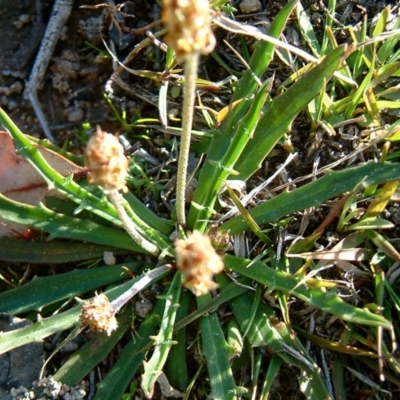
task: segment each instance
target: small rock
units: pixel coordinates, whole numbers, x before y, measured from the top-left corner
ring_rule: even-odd
[[[76,109],[71,110],[68,115],[68,121],[72,123],[78,122],[83,120],[84,116],[84,114],[83,110],[79,108],[74,108]]]
[[[17,21],[13,22],[13,25],[17,28],[15,29],[21,30],[24,26],[26,24],[30,22],[30,15],[28,14],[22,14]]]
[[[10,100],[7,105],[7,107],[9,111],[13,111],[17,109],[19,107],[17,102],[13,100]]]
[[[262,5],[260,1],[258,0],[243,0],[240,5],[240,8],[241,12],[247,14],[247,13],[251,13],[259,11],[262,7]]]
[[[22,94],[24,88],[22,83],[18,81],[15,81],[10,87],[11,92],[14,93],[18,94]]]
[[[146,317],[150,312],[153,307],[153,304],[149,301],[145,299],[142,299],[135,302],[135,314],[142,318],[146,318]]]

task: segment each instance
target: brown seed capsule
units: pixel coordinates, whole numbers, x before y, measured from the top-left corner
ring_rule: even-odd
[[[113,135],[105,132],[98,126],[96,131],[89,141],[85,150],[86,163],[89,170],[89,176],[88,178],[90,183],[95,183],[103,187],[107,191],[116,189],[127,192],[126,181],[128,174],[128,161],[124,154],[123,147],[117,138]]]
[[[177,266],[178,270],[183,274],[183,284],[187,287],[197,296],[203,295],[219,286],[212,280],[214,275],[222,272],[224,267],[222,259],[216,252],[211,244],[210,238],[206,235],[201,234],[199,231],[194,231],[184,240],[180,239],[175,241],[175,247]]]
[[[164,40],[175,50],[178,62],[185,61],[190,54],[197,52],[203,54],[207,54],[211,52],[215,46],[215,38],[210,27],[211,20],[210,13],[210,8],[208,0],[163,0],[163,8],[162,17],[164,24],[168,29],[168,33]]]
[[[107,297],[103,294],[95,296],[93,300],[88,302],[85,302],[82,307],[82,311],[80,316],[80,320],[82,324],[87,326],[91,329],[97,331],[106,331],[109,336],[113,330],[117,330],[118,324],[114,314],[114,309]]]

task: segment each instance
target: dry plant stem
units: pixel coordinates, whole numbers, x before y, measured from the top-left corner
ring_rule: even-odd
[[[192,52],[186,60],[184,70],[185,80],[183,106],[182,125],[182,129],[180,151],[178,164],[177,183],[177,191],[176,195],[177,203],[177,221],[181,226],[185,226],[186,222],[185,207],[185,194],[187,170],[191,137],[191,133],[193,118],[193,110],[195,99],[196,82],[199,57],[199,52]]]
[[[37,92],[43,83],[43,79],[48,65],[53,54],[53,51],[61,33],[61,29],[65,24],[69,17],[72,9],[73,0],[56,0],[54,4],[50,20],[48,24],[37,56],[27,83],[26,84],[26,92],[31,102],[37,117],[47,138],[54,143],[56,141],[49,128],[38,99]]]
[[[126,230],[133,240],[146,251],[155,256],[157,256],[160,254],[160,250],[152,243],[145,239],[137,230],[131,219],[130,219],[125,210],[122,201],[122,197],[117,189],[113,189],[109,191],[108,195],[114,206],[118,214],[118,215]]]
[[[114,315],[134,296],[143,289],[150,283],[158,277],[163,274],[167,272],[171,269],[171,265],[167,264],[154,269],[146,274],[140,279],[129,289],[110,303],[114,309]]]

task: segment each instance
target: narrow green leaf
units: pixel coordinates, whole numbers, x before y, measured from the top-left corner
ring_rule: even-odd
[[[79,316],[81,309],[80,305],[67,311],[42,320],[26,327],[17,330],[5,332],[0,332],[0,355],[17,347],[19,347],[28,343],[39,341],[53,334],[71,328],[79,323]]]
[[[214,311],[206,317],[204,316],[200,319],[200,323],[202,339],[202,347],[207,363],[211,387],[212,398],[215,400],[232,400],[236,399],[236,388],[227,354],[226,343],[222,329],[217,315]],[[202,306],[210,300],[210,295],[206,295],[197,298],[198,306]]]
[[[156,329],[161,321],[161,317],[165,304],[164,300],[158,300],[151,312],[142,323],[138,329],[133,332],[134,336],[125,347],[119,357],[112,369],[102,381],[97,385],[98,389],[94,400],[119,400],[125,391],[136,372],[141,365],[149,347],[152,342],[150,336],[156,334]]]
[[[237,88],[232,98],[231,105],[239,100],[254,95],[259,85],[259,81],[266,70],[273,57],[275,46],[269,43],[262,41],[257,41],[255,45],[255,49],[249,64],[250,68],[236,84]],[[196,190],[193,204],[200,204],[204,208],[191,207],[188,216],[188,227],[202,230],[206,227],[206,222],[211,214],[215,200],[215,196],[211,196],[204,187],[211,187],[207,184],[215,173],[215,167],[207,161],[202,169]],[[248,102],[243,101],[239,103],[224,121],[220,129],[214,132],[211,145],[208,154],[208,160],[221,160],[230,144],[233,135],[239,122],[248,109]],[[277,39],[282,32],[297,0],[291,0],[281,10],[272,23],[268,30],[268,34]]]
[[[314,55],[319,58],[321,55],[321,50],[320,45],[315,34],[312,23],[311,23],[309,18],[302,5],[299,1],[296,6],[296,11],[298,23],[299,28],[302,35],[310,47]]]
[[[6,220],[38,229],[42,229],[52,234],[53,237],[73,239],[91,242],[108,246],[109,245],[142,253],[146,252],[141,247],[134,243],[128,234],[122,231],[103,226],[90,221],[69,217],[55,212],[49,209],[42,204],[37,207],[19,203],[7,198],[0,194],[0,207],[2,210],[2,217]]]
[[[272,290],[281,290],[285,292],[290,293],[304,301],[308,304],[319,309],[338,316],[344,320],[364,325],[381,326],[386,329],[391,329],[391,323],[383,317],[372,313],[365,309],[361,309],[344,302],[334,291],[329,291],[323,292],[304,285],[297,286],[299,282],[299,279],[281,271],[277,271],[260,262],[253,262],[229,255],[225,255],[224,260],[225,266],[235,272],[250,278],[265,285]]]
[[[178,331],[185,326],[199,318],[203,315],[211,310],[216,309],[220,305],[236,297],[249,290],[247,287],[238,285],[234,282],[230,282],[230,285],[225,285],[223,289],[217,296],[213,298],[209,301],[198,307],[195,311],[176,323],[174,331]]]
[[[249,143],[234,167],[240,174],[237,179],[246,180],[260,167],[262,162],[283,135],[289,131],[292,122],[299,112],[305,108],[309,102],[315,98],[328,80],[339,67],[343,59],[346,48],[345,46],[339,46],[324,58],[322,62],[311,69],[296,82],[285,92],[273,100],[270,107],[261,119],[257,127],[253,138]]]
[[[121,267],[126,267],[135,272],[144,267],[142,264],[134,263],[124,263],[126,264],[97,268],[76,270],[69,272],[46,277],[38,277],[24,285],[14,289],[0,293],[0,312],[13,314],[17,314],[34,310],[39,311],[44,307],[64,299],[69,299],[87,292],[115,282],[129,278],[129,274]]]
[[[260,398],[262,400],[267,400],[269,396],[270,390],[274,382],[278,375],[279,370],[283,360],[275,354],[273,354],[269,363],[267,372],[265,378]]]
[[[74,241],[55,240],[48,242],[34,242],[17,238],[10,238],[4,237],[0,239],[0,260],[12,262],[28,262],[34,264],[47,263],[52,264],[74,262],[99,258],[103,258],[105,252],[111,252],[115,255],[123,254],[127,252],[115,247],[85,243]]]
[[[81,304],[67,311],[42,319],[34,324],[21,329],[7,332],[0,332],[0,354],[8,351],[25,344],[41,340],[53,334],[70,328],[79,324],[79,316],[81,312]],[[108,298],[112,301],[130,288],[134,284],[145,276],[145,274],[134,279],[124,283],[105,292]],[[148,282],[143,288],[166,276],[166,274],[162,274],[155,279],[146,281]]]
[[[400,165],[395,163],[378,163],[370,162],[365,165],[341,171],[327,171],[323,177],[290,192],[284,192],[263,204],[250,210],[250,214],[256,222],[260,225],[276,221],[285,216],[306,208],[319,206],[322,202],[350,191],[354,189],[357,185],[361,183],[363,188],[376,184],[382,183],[400,178]],[[247,229],[247,225],[242,217],[238,216],[220,226],[221,230],[230,230],[230,234],[235,234]]]
[[[321,393],[325,392],[323,383],[317,367],[311,358],[303,356],[297,349],[297,353],[288,351],[293,347],[292,341],[287,339],[287,329],[285,332],[285,324],[280,322],[275,316],[271,306],[263,302],[256,303],[257,299],[253,292],[249,291],[230,301],[229,304],[233,311],[236,319],[241,327],[241,330],[248,332],[246,336],[252,347],[259,346],[265,346],[274,354],[278,356],[285,362],[290,365],[296,365],[312,382],[311,386],[304,388],[310,393],[312,392]],[[216,278],[223,288],[229,281],[222,273]],[[296,342],[295,348],[299,347]],[[300,357],[295,355],[300,353]],[[243,278],[239,278],[243,282]],[[323,396],[319,398],[327,398]]]
[[[184,327],[174,333],[173,339],[177,343],[171,348],[165,367],[165,371],[171,386],[183,392],[187,389],[189,377],[188,374],[188,367],[186,359],[187,353],[187,347],[186,328]],[[187,316],[192,298],[190,291],[183,291],[180,300],[180,305],[177,311],[177,315],[176,319],[178,322]]]
[[[29,140],[29,138],[22,133],[0,106],[0,123],[8,130],[14,141],[15,147],[19,154],[23,156],[42,177],[50,188],[54,188],[71,199],[83,209],[86,209],[96,214],[118,226],[122,227],[123,225],[119,219],[115,208],[109,201],[95,196],[91,193],[80,186],[70,177],[63,176],[52,168],[38,150],[35,143]],[[166,249],[169,245],[163,237],[146,223],[129,207],[127,207],[127,213],[131,218],[133,223],[137,226],[138,230],[145,233],[148,237],[152,237],[157,241],[160,248]]]
[[[68,359],[54,375],[54,379],[70,386],[75,386],[92,370],[101,362],[104,360],[121,338],[128,328],[130,328],[132,316],[131,315],[132,311],[129,306],[122,314],[118,316],[118,329],[109,336],[108,336],[106,332],[97,333],[91,340],[71,355]]]
[[[173,344],[172,339],[173,329],[175,321],[182,286],[181,279],[181,274],[177,271],[169,287],[166,297],[165,308],[159,332],[157,336],[152,338],[154,341],[154,351],[150,359],[144,363],[144,372],[142,376],[141,386],[146,397],[149,398],[153,397],[154,386],[163,368],[169,353],[170,349]]]

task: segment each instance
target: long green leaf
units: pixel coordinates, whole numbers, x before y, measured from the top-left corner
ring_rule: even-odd
[[[292,122],[299,112],[305,108],[309,102],[315,98],[333,74],[339,67],[343,59],[346,50],[346,46],[339,46],[324,58],[322,62],[310,70],[304,75],[284,93],[274,99],[269,109],[261,119],[255,131],[253,140],[247,146],[234,168],[241,174],[236,178],[244,180],[248,178],[261,167],[261,163],[274,147],[278,141],[290,128]]]
[[[189,377],[188,372],[188,364],[186,360],[187,352],[187,346],[186,327],[184,327],[174,334],[173,339],[177,343],[171,348],[165,367],[165,372],[172,387],[181,391],[186,391],[188,384]],[[187,316],[192,298],[193,297],[189,291],[184,291],[181,295],[179,307],[177,311],[177,315],[176,319],[178,322]]]
[[[380,326],[386,329],[391,329],[392,325],[388,320],[365,309],[360,309],[345,302],[333,291],[327,291],[325,292],[311,288],[303,284],[298,287],[299,279],[292,276],[286,273],[272,269],[262,262],[251,262],[247,260],[229,255],[224,256],[225,267],[230,269],[235,272],[245,276],[263,284],[272,290],[276,289],[292,294],[313,307],[338,316],[346,321],[353,322],[359,324],[374,326]]]
[[[15,147],[19,154],[23,156],[42,177],[50,188],[54,188],[71,199],[83,209],[86,209],[96,214],[118,226],[124,226],[119,219],[115,208],[109,201],[95,196],[87,190],[78,185],[71,177],[64,177],[50,166],[38,149],[35,143],[22,133],[0,106],[0,123],[8,130],[14,141]],[[127,211],[138,230],[146,236],[151,238],[158,243],[159,248],[165,249],[169,247],[169,241],[142,220],[140,216],[129,207]]]
[[[49,209],[42,204],[36,207],[17,202],[7,198],[0,193],[0,209],[2,209],[2,216],[5,220],[38,229],[42,229],[47,232],[51,233],[53,237],[81,240],[109,246],[109,245],[130,250],[141,253],[146,251],[134,243],[128,234],[119,230],[106,227],[93,222],[67,216],[55,212]]]
[[[326,391],[317,366],[313,360],[306,354],[299,352],[297,343],[293,344],[291,338],[287,339],[287,335],[284,337],[285,329],[285,323],[277,321],[271,306],[265,302],[255,303],[256,298],[253,292],[247,291],[247,292],[228,302],[241,328],[242,332],[247,332],[246,338],[250,343],[252,347],[261,346],[266,346],[271,352],[279,357],[289,365],[296,365],[310,381],[310,385],[305,385],[302,389],[308,393],[314,393],[325,394]],[[221,273],[216,279],[222,288],[229,284],[229,279]],[[292,355],[287,349],[294,347],[301,357],[296,357],[294,351]],[[328,398],[321,394],[320,398]]]
[[[139,268],[139,264],[135,263],[126,263],[123,265],[118,265],[110,267],[103,267],[97,268],[76,270],[62,274],[46,277],[39,277],[20,287],[0,293],[0,312],[15,314],[36,310],[39,311],[44,307],[64,299],[69,299],[87,292],[115,282],[129,278],[129,274],[121,268],[124,267],[129,268],[131,271],[138,272]],[[144,266],[140,265],[141,270]]]
[[[98,389],[94,400],[119,400],[135,374],[137,370],[141,365],[149,347],[153,341],[149,337],[155,334],[157,326],[161,321],[162,312],[165,306],[165,301],[158,300],[150,314],[146,318],[134,334],[134,336],[125,347],[119,357],[112,369],[102,381],[98,385]]]
[[[290,192],[284,192],[263,204],[250,210],[250,214],[256,222],[260,225],[279,220],[280,218],[306,208],[319,206],[324,201],[352,190],[361,183],[363,188],[373,185],[400,179],[400,164],[392,163],[379,163],[371,162],[365,165],[341,171],[327,171],[325,175],[319,179]],[[247,229],[247,225],[243,218],[240,216],[232,219],[223,224],[220,228],[223,230],[230,230],[230,234],[235,234]]]
[[[115,255],[127,253],[126,251],[113,247],[79,242],[75,241],[53,240],[49,242],[35,242],[24,240],[17,238],[11,238],[5,237],[0,239],[0,260],[16,263],[20,262],[39,263],[47,263],[52,264],[74,262],[99,258],[103,258],[104,252],[111,252]]]
[[[77,325],[79,322],[79,316],[81,312],[81,304],[66,311],[43,319],[29,326],[17,330],[6,332],[0,332],[0,354],[8,351],[25,344],[41,340],[53,334],[70,328]],[[126,282],[105,292],[108,298],[112,301],[124,293],[141,279],[147,276],[145,274],[132,280]],[[159,275],[154,279],[147,279],[147,282],[143,289],[154,282],[166,276],[166,274]]]
[[[214,311],[206,317],[204,316],[200,319],[200,323],[202,339],[202,346],[205,357],[207,361],[208,371],[211,386],[212,396],[214,400],[232,400],[236,399],[236,388],[229,362],[227,355],[226,342],[218,317]],[[209,294],[197,298],[198,306],[201,306],[211,299]]]
[[[97,333],[94,338],[84,345],[77,351],[73,353],[57,372],[54,376],[54,379],[70,386],[75,386],[93,369],[102,361],[104,360],[121,338],[124,333],[130,328],[131,322],[131,316],[132,310],[128,307],[118,318],[118,328],[112,335],[108,336],[106,332]]]
[[[144,371],[142,378],[141,386],[146,397],[150,398],[153,396],[154,386],[163,368],[172,345],[173,345],[172,338],[174,324],[178,307],[182,284],[181,281],[181,274],[177,272],[174,277],[170,285],[167,293],[164,313],[158,335],[152,338],[154,341],[154,351],[150,359],[144,363]]]
[[[324,58],[322,62],[307,72],[284,93],[273,100],[267,111],[261,119],[258,124],[253,137],[248,143],[234,167],[239,174],[236,179],[246,180],[260,168],[262,162],[283,135],[287,133],[293,120],[299,112],[305,108],[310,101],[314,99],[340,65],[346,50],[346,46],[339,46]],[[192,223],[191,217],[196,219],[195,227],[200,230],[204,228],[211,214],[216,199],[215,192],[208,189],[199,203],[195,194],[194,203],[201,205],[197,208],[192,207],[189,213],[188,222]],[[202,184],[209,188],[215,181],[216,171],[207,171],[206,165],[200,177],[198,185]],[[211,157],[211,150],[205,162],[212,160],[215,165],[216,159]],[[208,174],[202,183],[202,177],[204,173]]]
[[[236,84],[237,88],[232,99],[232,104],[237,101],[242,99],[243,101],[230,112],[220,128],[214,132],[211,145],[208,154],[208,160],[212,160],[217,161],[222,159],[231,142],[232,136],[235,131],[238,124],[248,109],[248,102],[244,100],[248,97],[254,95],[259,85],[259,80],[261,79],[273,57],[275,46],[269,43],[262,41],[258,41],[255,45],[255,49],[249,64],[250,68]],[[190,208],[188,219],[188,227],[203,230],[210,215],[215,201],[215,196],[210,195],[208,188],[212,187],[212,182],[210,182],[210,177],[218,178],[218,174],[215,174],[215,166],[208,162],[206,162],[203,167],[200,175],[193,202],[194,205]],[[288,18],[298,0],[292,0],[282,9],[271,25],[268,31],[269,35],[275,38],[279,37],[285,27]]]

